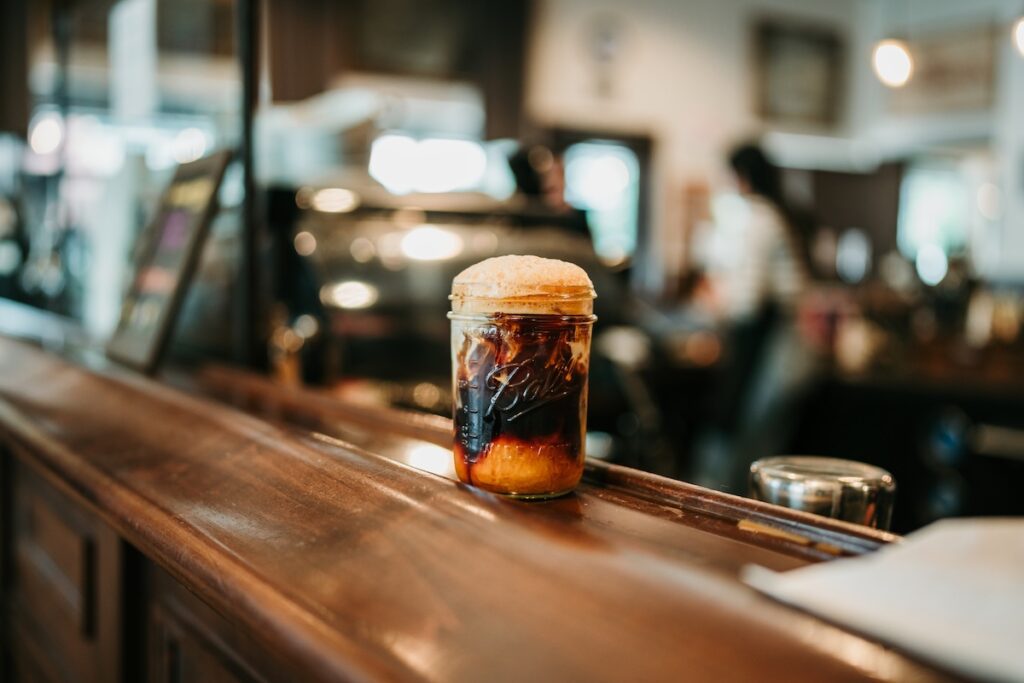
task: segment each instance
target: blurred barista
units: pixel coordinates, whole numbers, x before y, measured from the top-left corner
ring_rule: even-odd
[[[814,375],[818,362],[796,332],[795,317],[797,302],[810,280],[806,243],[783,196],[780,171],[758,146],[747,144],[734,149],[728,157],[738,193],[717,199],[714,207],[715,231],[707,274],[697,291],[698,302],[707,308],[724,324],[727,352],[715,390],[712,425],[698,446],[695,477],[702,483],[744,494],[749,463],[785,448],[795,424],[801,396]]]
[[[564,168],[561,158],[543,145],[523,146],[509,158],[508,163],[516,183],[517,192],[516,199],[519,203],[525,225],[541,225],[558,227],[591,240],[586,213],[568,204],[565,199],[565,187]]]

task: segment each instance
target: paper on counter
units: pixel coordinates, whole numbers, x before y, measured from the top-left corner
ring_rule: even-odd
[[[948,669],[974,677],[1000,681],[1024,682],[1024,519],[946,519],[908,536],[904,541],[865,556],[827,562],[779,574],[760,567],[746,567],[744,581],[769,596],[888,643]]]

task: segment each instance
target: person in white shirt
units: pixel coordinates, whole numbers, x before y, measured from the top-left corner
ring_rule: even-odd
[[[728,157],[734,174],[737,192],[719,196],[713,206],[715,228],[708,256],[707,277],[701,300],[719,317],[732,322],[741,321],[756,316],[768,305],[791,313],[809,278],[805,242],[795,226],[795,219],[783,197],[780,172],[757,145],[742,145]]]
[[[738,193],[716,199],[713,209],[715,229],[705,281],[699,291],[698,301],[717,317],[725,330],[726,355],[715,389],[712,424],[698,444],[694,476],[702,484],[744,494],[749,463],[785,448],[798,415],[799,401],[815,374],[819,363],[798,335],[794,319],[799,299],[810,283],[808,250],[783,196],[780,171],[757,145],[742,145],[729,155]]]

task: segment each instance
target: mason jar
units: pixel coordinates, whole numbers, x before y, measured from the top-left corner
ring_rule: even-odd
[[[490,292],[494,290],[455,283],[452,296],[451,337],[455,468],[461,481],[492,492],[519,498],[549,498],[571,492],[581,480],[584,464],[590,342],[593,323],[592,304],[594,296],[592,287],[560,287],[513,298],[483,296],[479,290]]]

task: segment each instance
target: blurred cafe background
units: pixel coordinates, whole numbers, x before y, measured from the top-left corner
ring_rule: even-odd
[[[451,406],[448,295],[453,276],[472,263],[499,254],[533,254],[572,261],[587,269],[598,292],[587,445],[589,456],[744,495],[751,461],[777,453],[836,456],[882,466],[898,481],[893,529],[904,533],[944,516],[1024,514],[1024,2],[1018,0],[553,0],[4,0],[0,24],[0,296],[69,316],[101,340],[115,327],[140,236],[176,166],[221,149],[238,150],[220,191],[220,208],[173,337],[175,365],[236,364],[344,399],[449,415]]]

